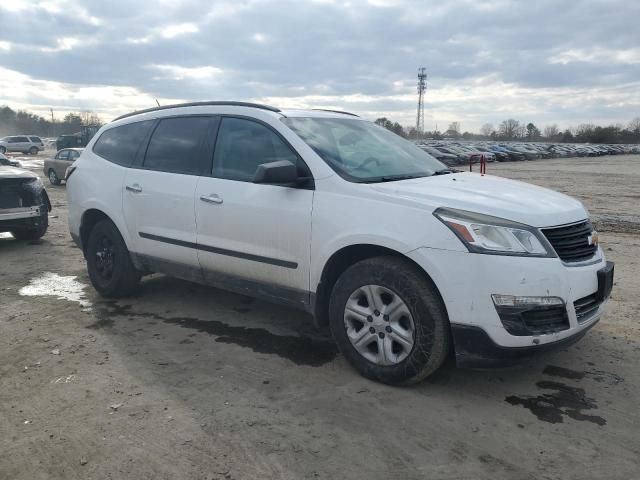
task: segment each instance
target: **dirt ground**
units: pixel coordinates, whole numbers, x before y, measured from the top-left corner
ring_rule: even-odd
[[[54,207],[49,231],[40,243],[30,244],[0,237],[0,479],[408,479],[640,479],[640,297],[640,186],[640,155],[589,159],[566,159],[489,165],[488,172],[554,188],[580,198],[591,211],[608,258],[616,262],[616,286],[601,322],[577,345],[508,370],[459,370],[449,364],[434,377],[413,388],[392,388],[360,378],[335,350],[326,332],[315,332],[305,314],[210,288],[160,276],[146,278],[136,296],[118,302],[101,300],[90,286],[81,252],[74,246],[67,230],[65,186],[48,187]],[[30,158],[25,165],[37,171],[42,161]]]

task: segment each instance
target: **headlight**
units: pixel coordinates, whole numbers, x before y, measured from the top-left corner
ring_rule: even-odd
[[[536,228],[496,217],[460,210],[445,208],[440,208],[433,212],[435,216],[454,232],[459,239],[463,242],[470,252],[477,253],[522,256],[549,257],[556,257],[555,252],[544,237]]]

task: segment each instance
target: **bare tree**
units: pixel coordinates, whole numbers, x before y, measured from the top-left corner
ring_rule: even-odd
[[[480,133],[484,136],[489,138],[491,134],[494,130],[494,126],[490,123],[486,123],[480,128]]]
[[[502,121],[499,127],[499,134],[501,138],[508,140],[512,140],[518,138],[521,134],[521,128],[520,124],[517,120],[511,119],[506,120]]]
[[[460,136],[461,129],[461,125],[460,122],[455,121],[450,123],[448,128],[446,132],[448,135],[456,137],[456,138]]]
[[[628,128],[630,131],[637,135],[640,135],[640,117],[636,117],[629,123]]]
[[[546,125],[543,131],[544,132],[543,136],[548,139],[550,139],[554,138],[559,134],[559,130],[557,125],[556,124]]]

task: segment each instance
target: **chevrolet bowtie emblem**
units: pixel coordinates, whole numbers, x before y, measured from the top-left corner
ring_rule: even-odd
[[[588,243],[589,245],[598,246],[599,238],[598,232],[594,231],[593,231],[591,235],[589,235],[588,239]]]

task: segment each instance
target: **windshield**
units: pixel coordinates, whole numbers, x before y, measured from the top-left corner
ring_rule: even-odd
[[[369,183],[430,176],[448,169],[445,165],[412,143],[371,122],[353,119],[331,118],[290,118],[280,119],[315,151],[331,168],[344,178],[352,182]]]

